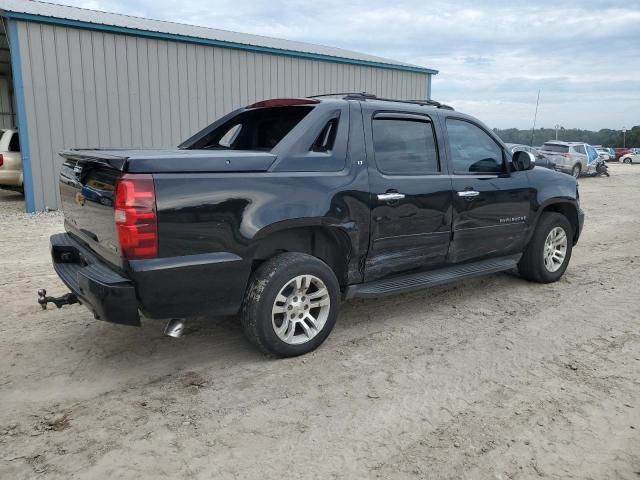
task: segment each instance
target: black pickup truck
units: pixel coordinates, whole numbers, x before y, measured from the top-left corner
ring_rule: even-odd
[[[189,317],[238,314],[247,335],[261,350],[277,356],[293,356],[311,351],[323,342],[334,326],[341,300],[357,297],[374,297],[403,292],[518,267],[521,276],[537,282],[554,282],[564,274],[584,223],[576,180],[570,176],[533,166],[530,152],[511,153],[501,140],[478,120],[433,101],[404,101],[381,99],[369,94],[342,94],[315,97],[265,100],[231,112],[175,148],[166,150],[84,149],[64,151],[60,185],[66,233],[50,237],[54,269],[72,292],[57,299],[41,293],[40,304],[81,302],[103,321],[140,326],[140,313],[147,318],[181,321]]]

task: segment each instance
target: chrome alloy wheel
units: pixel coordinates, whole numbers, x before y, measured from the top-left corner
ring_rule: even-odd
[[[327,320],[331,306],[331,300],[328,289],[320,279],[312,275],[300,275],[287,282],[277,295],[272,308],[272,325],[278,338],[288,344],[295,345],[306,343],[315,337],[323,328]]]
[[[554,227],[549,233],[545,241],[544,248],[544,260],[545,268],[550,272],[556,272],[563,264],[567,253],[568,241],[565,230],[561,227]]]

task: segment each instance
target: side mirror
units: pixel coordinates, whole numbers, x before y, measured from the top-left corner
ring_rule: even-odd
[[[513,170],[520,171],[531,170],[535,165],[535,157],[531,153],[524,151],[518,151],[513,154],[512,159]]]

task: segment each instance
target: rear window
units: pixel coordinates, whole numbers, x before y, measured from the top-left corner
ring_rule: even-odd
[[[19,135],[16,131],[13,135],[9,144],[9,151],[14,152],[20,152]]]
[[[569,147],[565,145],[561,145],[549,143],[545,143],[542,149],[546,151],[550,151],[558,153],[568,153],[569,149]]]
[[[242,112],[216,128],[187,148],[193,149],[216,149],[271,151],[314,107],[304,106],[284,106],[280,107],[251,109]]]

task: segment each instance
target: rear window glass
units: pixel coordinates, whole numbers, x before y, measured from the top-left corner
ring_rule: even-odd
[[[216,128],[187,148],[193,149],[222,149],[271,151],[314,107],[302,106],[283,106],[285,107],[260,108],[243,111],[223,124]]]
[[[14,152],[20,152],[19,135],[16,131],[13,135],[9,144],[9,151]]]
[[[569,147],[565,145],[561,145],[555,144],[545,143],[543,146],[543,150],[548,151],[550,151],[558,153],[566,153],[569,151]]]

